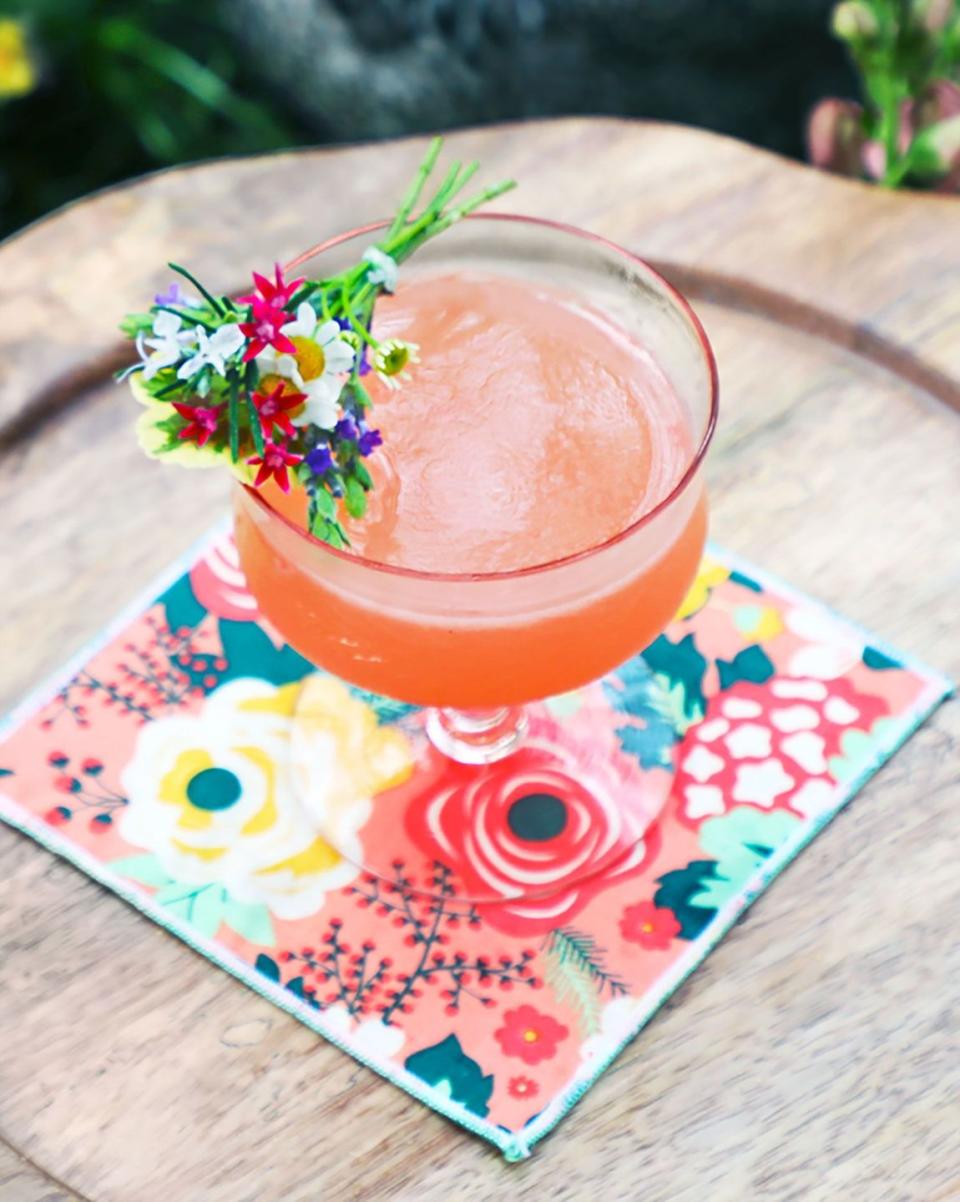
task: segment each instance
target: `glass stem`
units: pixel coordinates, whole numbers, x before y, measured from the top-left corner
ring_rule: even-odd
[[[462,710],[450,708],[433,709],[429,711],[426,724],[427,734],[434,746],[445,755],[459,763],[476,765],[491,763],[510,755],[521,745],[528,726],[527,714],[521,705],[495,708]]]

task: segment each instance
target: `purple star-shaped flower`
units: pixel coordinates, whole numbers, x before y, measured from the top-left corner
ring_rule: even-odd
[[[181,289],[178,281],[173,281],[169,286],[166,292],[155,295],[154,302],[157,305],[193,307],[197,299],[184,293]]]
[[[356,441],[360,432],[356,422],[353,417],[348,415],[338,421],[335,427],[334,432],[335,436],[341,439]]]
[[[306,460],[308,466],[314,475],[321,476],[331,469],[335,465],[329,446],[323,445],[317,447],[308,454]]]
[[[362,432],[358,441],[358,448],[361,456],[366,457],[372,454],[375,449],[382,444],[383,440],[379,430],[375,429],[367,429]]]

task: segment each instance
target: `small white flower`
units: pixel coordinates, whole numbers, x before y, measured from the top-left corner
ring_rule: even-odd
[[[410,377],[405,368],[419,362],[419,348],[417,344],[393,338],[381,342],[374,357],[374,368],[378,376],[388,388],[397,389]]]
[[[136,347],[144,363],[143,378],[148,381],[164,368],[172,366],[178,362],[185,348],[196,344],[196,335],[193,330],[183,329],[181,318],[173,313],[162,311],[156,315],[153,325],[153,336],[147,339],[142,332],[137,335]]]
[[[196,328],[197,351],[182,363],[177,373],[179,379],[190,379],[209,363],[220,376],[225,375],[225,360],[241,348],[245,342],[245,338],[237,323],[220,326],[211,337],[201,325]]]
[[[363,259],[371,264],[371,268],[367,273],[367,281],[372,284],[381,284],[388,293],[393,293],[396,288],[398,277],[398,265],[392,257],[375,246],[370,246],[364,252]]]
[[[283,332],[297,347],[295,354],[281,353],[269,345],[256,357],[261,376],[277,375],[291,381],[297,391],[306,394],[307,399],[301,412],[290,419],[297,426],[311,424],[323,429],[332,429],[339,418],[338,401],[343,385],[343,375],[352,368],[355,351],[345,339],[336,321],[321,321],[307,301],[298,306],[296,320],[283,326]]]

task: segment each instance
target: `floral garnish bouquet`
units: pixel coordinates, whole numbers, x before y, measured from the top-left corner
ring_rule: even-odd
[[[395,289],[399,263],[459,219],[514,186],[509,180],[488,188],[468,200],[457,200],[479,164],[453,162],[437,191],[416,216],[414,212],[440,152],[442,139],[434,139],[390,226],[354,267],[323,280],[287,279],[277,265],[272,278],[253,273],[254,292],[235,298],[211,293],[184,267],[169,265],[194,291],[184,291],[179,282],[155,297],[149,312],[128,315],[120,327],[136,344],[140,361],[122,373],[145,408],[137,428],[145,452],[189,466],[227,465],[244,481],[258,488],[272,480],[286,493],[295,479],[307,492],[309,530],[317,537],[339,548],[347,544],[340,507],[353,517],[363,517],[373,480],[364,462],[383,441],[369,419],[372,399],[363,379],[373,373],[388,386],[397,388],[419,356],[416,345],[395,339],[377,340],[371,325],[377,297]]]

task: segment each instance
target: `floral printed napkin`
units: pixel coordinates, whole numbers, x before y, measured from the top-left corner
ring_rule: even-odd
[[[601,682],[538,707],[527,747],[481,774],[415,749],[419,712],[318,674],[262,620],[239,570],[231,537],[220,530],[8,721],[0,734],[0,816],[103,883],[201,953],[404,1089],[518,1159],[554,1126],[751,902],[950,691],[947,680],[891,651],[824,608],[714,549],[671,627],[647,652]],[[633,853],[571,887],[563,885],[572,858],[584,852],[555,820],[566,802],[587,805],[602,794],[629,797],[641,776],[674,763],[678,772],[666,808]],[[555,890],[520,903],[502,881],[512,844],[536,837]],[[339,846],[362,860],[364,845],[378,838],[396,840],[393,881],[363,873],[316,834],[317,805],[339,831]],[[507,797],[530,812],[483,833],[498,853],[499,876],[466,851],[475,828]],[[330,751],[322,769],[292,756],[292,714],[297,708]],[[603,835],[604,809],[597,804],[591,830]],[[392,820],[397,800],[407,801],[405,824]],[[479,888],[501,900],[472,905]],[[296,786],[303,771],[311,774],[308,794]],[[311,814],[296,800],[309,794]]]

